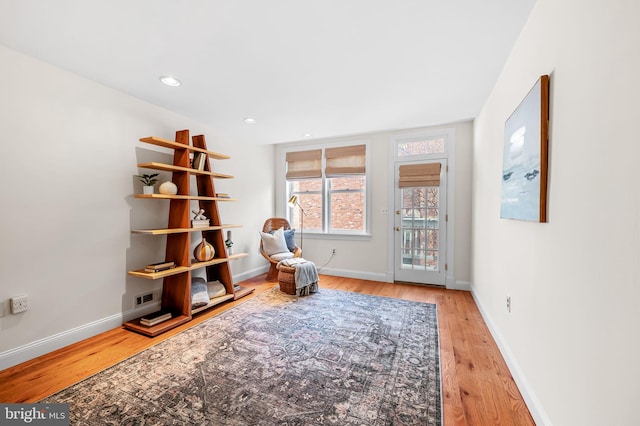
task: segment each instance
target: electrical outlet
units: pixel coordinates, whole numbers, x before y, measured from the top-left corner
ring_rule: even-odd
[[[20,296],[15,296],[10,299],[11,308],[11,312],[14,314],[20,313],[28,310],[28,296],[26,295],[18,295]]]
[[[511,297],[509,296],[507,296],[506,300],[506,304],[507,310],[510,314],[511,311]]]
[[[135,296],[134,302],[136,307],[151,302],[156,298],[154,292],[149,292],[151,293],[147,293]]]

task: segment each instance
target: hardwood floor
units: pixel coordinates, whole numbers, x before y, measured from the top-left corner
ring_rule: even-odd
[[[480,314],[470,293],[439,288],[404,284],[395,284],[321,275],[321,288],[329,288],[437,304],[441,352],[443,410],[445,425],[535,425],[508,369]],[[242,302],[246,298],[219,306],[196,316],[193,321],[155,338],[150,338],[119,328],[101,334],[0,372],[0,402],[35,402],[102,370],[122,360]],[[256,290],[251,297],[278,284],[265,281],[263,275],[241,283]]]

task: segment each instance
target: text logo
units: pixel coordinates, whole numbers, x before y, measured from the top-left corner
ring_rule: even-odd
[[[69,404],[0,404],[0,424],[5,425],[33,424],[36,425],[53,425],[55,426],[62,425],[69,426]]]

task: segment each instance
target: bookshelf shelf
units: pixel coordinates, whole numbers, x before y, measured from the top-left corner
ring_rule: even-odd
[[[192,228],[194,227],[186,228],[172,228],[154,229],[150,229],[132,230],[131,233],[150,235],[162,235],[178,233],[192,232],[201,231],[220,230],[224,229],[237,228],[243,225],[229,224],[224,224],[217,226],[200,227]]]
[[[248,253],[236,253],[238,254],[233,254],[228,256],[229,261],[230,260],[233,260],[245,257],[249,256],[248,255]]]
[[[201,262],[192,259],[192,263],[189,267],[180,266],[163,271],[153,273],[143,270],[145,269],[128,271],[129,275],[152,280],[163,278],[168,276],[180,274],[189,271],[191,271],[226,262],[248,256],[248,253],[238,253],[225,258],[215,258],[209,261]]]
[[[220,201],[239,201],[235,198],[221,197],[210,196],[190,195],[178,195],[156,194],[137,194],[133,197],[143,199],[165,199],[197,200]]]
[[[240,289],[235,291],[234,298],[234,300],[236,300],[245,296],[253,292],[254,290],[253,288],[241,287],[240,288]]]
[[[209,304],[192,310],[192,315],[201,312],[219,304],[229,300],[233,300],[234,298],[234,294],[229,294],[215,298],[211,298]]]
[[[230,159],[230,156],[223,154],[218,153],[201,148],[192,146],[187,144],[183,144],[173,141],[168,140],[153,136],[149,137],[141,138],[139,141],[154,145],[172,149],[186,149],[190,151],[197,152],[205,153],[211,158],[221,160],[226,159]]]
[[[191,320],[191,315],[177,315],[168,320],[152,326],[146,326],[140,323],[140,318],[123,324],[128,328],[147,336],[154,337],[165,332],[170,330]]]
[[[190,167],[171,165],[163,163],[153,162],[147,163],[141,163],[137,165],[137,167],[158,170],[162,171],[177,172],[185,172],[190,173],[196,175],[201,175],[210,176],[214,178],[226,179],[230,179],[234,176],[225,174],[210,172],[212,171],[200,170],[194,169]]]
[[[152,272],[146,272],[144,269],[140,270],[136,270],[128,271],[128,274],[134,276],[147,279],[153,280],[162,278],[183,273],[190,271],[190,267],[181,266],[177,266],[177,267],[158,272],[150,273]]]

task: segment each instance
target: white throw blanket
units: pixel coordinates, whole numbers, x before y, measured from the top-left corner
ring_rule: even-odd
[[[300,257],[296,257],[298,258],[291,258],[285,259],[281,261],[277,264],[277,268],[279,269],[280,265],[286,265],[284,266],[294,267],[299,264],[303,263],[307,263],[308,261]]]
[[[296,292],[298,296],[306,295],[317,291],[319,278],[315,264],[302,258],[292,258],[290,259],[286,259],[278,263],[277,267],[283,265],[296,268],[294,277],[296,286]]]

